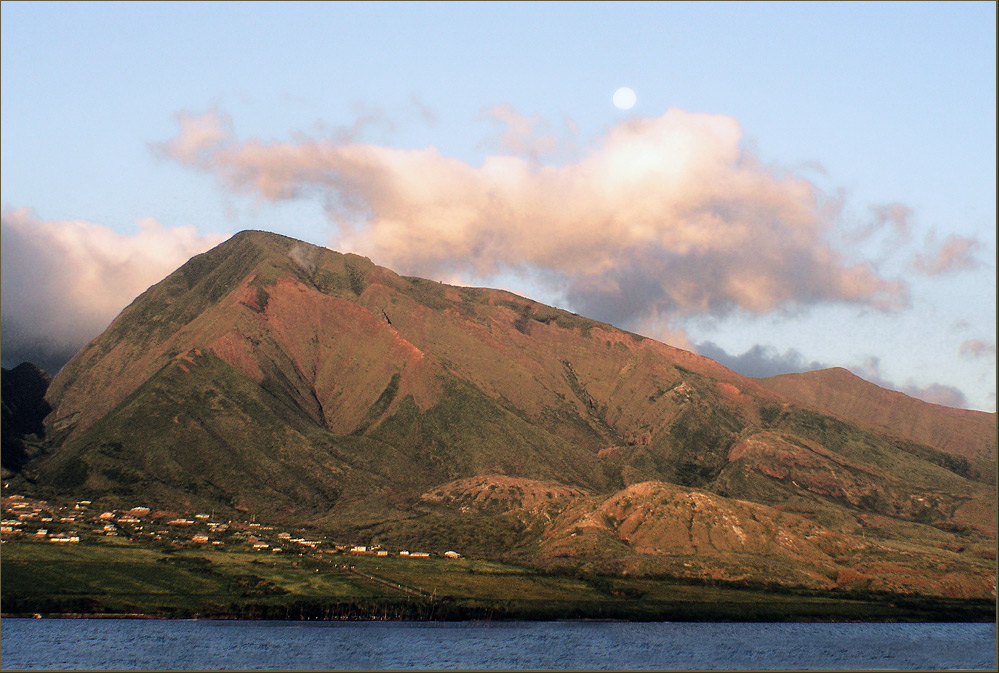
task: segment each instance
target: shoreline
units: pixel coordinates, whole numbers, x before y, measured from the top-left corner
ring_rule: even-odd
[[[291,622],[368,623],[372,622],[399,623],[489,623],[515,622],[618,623],[671,623],[686,624],[709,623],[733,623],[756,624],[770,623],[831,624],[983,624],[996,623],[994,615],[983,615],[979,618],[945,619],[939,617],[921,618],[911,615],[903,615],[893,618],[845,618],[809,616],[788,616],[782,619],[769,618],[753,619],[723,618],[686,618],[675,615],[662,619],[609,617],[533,617],[516,613],[508,616],[428,619],[416,619],[371,615],[366,617],[358,616],[347,616],[320,618],[282,618],[275,616],[200,615],[190,616],[174,616],[138,613],[0,613],[0,620],[12,619],[25,620],[114,620],[119,619],[169,621],[235,621],[258,622],[264,621]]]

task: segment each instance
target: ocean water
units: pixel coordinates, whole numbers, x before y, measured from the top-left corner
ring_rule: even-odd
[[[90,619],[3,619],[0,625],[0,667],[4,670],[31,669],[341,669],[548,669],[631,670],[862,669],[871,670],[996,669],[996,626],[992,624],[887,624],[835,623],[813,624],[560,622],[316,622]]]

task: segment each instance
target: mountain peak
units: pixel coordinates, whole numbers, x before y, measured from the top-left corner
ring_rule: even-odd
[[[505,291],[455,286],[397,274],[368,260],[266,232],[245,231],[188,262],[136,299],[53,379],[47,397],[54,410],[45,420],[51,452],[28,463],[24,473],[59,493],[184,509],[248,510],[276,521],[308,523],[357,539],[395,540],[401,547],[460,537],[464,549],[550,560],[570,555],[638,558],[642,567],[686,573],[678,554],[724,554],[743,548],[743,534],[775,535],[793,511],[803,535],[825,540],[823,529],[854,530],[869,516],[898,518],[902,527],[940,523],[926,539],[935,541],[950,528],[994,535],[994,499],[974,466],[927,446],[897,441],[853,424],[870,410],[844,407],[835,420],[806,394],[784,394],[775,388],[785,384],[872,406],[906,409],[843,369],[763,382],[740,376],[716,362]],[[814,554],[788,562],[806,568],[797,578],[835,577],[838,550],[815,547]],[[767,576],[780,541],[744,548],[763,557],[738,570],[738,576]],[[689,511],[705,507],[696,541],[684,539]],[[667,513],[677,525],[656,525]],[[978,566],[961,572],[980,580]],[[867,543],[844,539],[844,549]]]

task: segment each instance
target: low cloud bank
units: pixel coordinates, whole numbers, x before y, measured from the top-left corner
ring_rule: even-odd
[[[192,227],[165,228],[153,219],[138,220],[139,231],[133,235],[123,235],[104,225],[83,221],[42,221],[28,209],[5,211],[2,216],[2,284],[3,366],[12,367],[24,361],[31,361],[53,375],[83,346],[101,333],[119,312],[149,286],[159,281],[193,256],[222,242],[226,236],[201,235]]]

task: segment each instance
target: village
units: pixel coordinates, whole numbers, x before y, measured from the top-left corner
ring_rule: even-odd
[[[454,549],[440,552],[401,550],[389,551],[376,544],[343,543],[328,540],[325,536],[307,536],[303,530],[288,532],[256,521],[252,514],[249,521],[218,520],[213,513],[179,514],[138,505],[125,509],[105,509],[97,501],[83,500],[59,505],[14,494],[0,497],[0,545],[14,539],[59,544],[79,544],[109,542],[108,538],[119,538],[124,541],[183,548],[205,547],[264,553],[371,555],[381,557],[396,555],[403,558],[422,559],[438,556],[450,559],[462,558]]]

